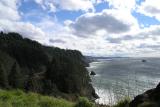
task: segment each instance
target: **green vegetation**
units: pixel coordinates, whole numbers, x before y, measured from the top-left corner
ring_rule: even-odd
[[[75,107],[94,107],[96,106],[87,99],[83,97],[82,97],[80,98],[79,99],[79,100],[77,104],[76,103]]]
[[[69,50],[61,49],[54,47],[50,47],[44,46],[37,42],[26,38],[23,38],[20,34],[16,33],[5,33],[1,32],[0,35],[0,88],[3,89],[21,89],[26,91],[30,91],[47,95],[66,98],[72,100],[76,100],[79,96],[83,96],[92,99],[96,97],[95,91],[90,83],[90,78],[88,72],[85,67],[86,67],[87,63],[85,61],[85,57],[79,51],[75,50]]]
[[[26,93],[25,93],[22,91],[18,90],[12,91],[8,91],[0,90],[0,107],[74,107],[74,103],[66,101],[67,100],[62,99],[58,99],[50,97],[39,95],[41,94],[30,93],[32,92]]]
[[[80,100],[76,103],[78,104],[76,104],[72,102],[66,101],[68,100],[53,98],[54,97],[43,96],[39,94],[28,92],[29,93],[24,93],[24,92],[20,90],[8,91],[0,90],[0,107],[94,107],[93,103],[89,102],[90,101],[85,98],[80,98]]]
[[[8,78],[6,72],[5,72],[3,67],[0,65],[0,86],[5,87],[7,88],[8,86]]]
[[[20,72],[19,68],[16,63],[14,63],[12,68],[11,69],[11,70],[8,76],[9,84],[11,86],[14,88],[23,88],[22,77],[21,73]]]
[[[112,107],[129,107],[130,99],[131,98],[124,98],[124,99],[118,102],[117,103],[117,104]]]

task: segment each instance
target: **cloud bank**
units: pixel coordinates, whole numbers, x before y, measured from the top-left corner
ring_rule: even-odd
[[[61,48],[70,49],[77,49],[81,51],[86,55],[103,56],[132,56],[136,57],[141,56],[160,56],[160,27],[159,23],[150,24],[149,26],[141,28],[139,17],[135,17],[133,13],[138,13],[142,15],[146,18],[152,18],[152,20],[160,21],[160,8],[158,5],[158,1],[154,0],[136,1],[138,0],[75,0],[13,0],[0,0],[0,30],[7,32],[17,32],[31,39],[36,40],[46,45],[56,46]],[[107,3],[108,7],[104,7],[100,12],[95,11],[99,8],[96,6]],[[65,15],[70,15],[71,19],[67,19]],[[29,5],[33,5],[32,7],[24,6],[28,3]],[[71,14],[77,17],[72,18]],[[32,20],[36,17],[39,20]],[[147,22],[144,23],[147,24]]]

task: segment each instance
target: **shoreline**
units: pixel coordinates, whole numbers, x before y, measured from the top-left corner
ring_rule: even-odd
[[[109,101],[113,102],[113,104],[118,101],[117,98],[122,99],[126,97],[124,96],[128,96],[132,98],[133,98],[138,95],[149,89],[153,88],[158,82],[158,80],[156,74],[159,73],[155,70],[153,69],[151,70],[156,71],[154,75],[152,74],[151,76],[150,73],[148,71],[144,70],[146,72],[139,72],[139,71],[143,70],[143,68],[147,66],[148,68],[148,64],[151,63],[155,63],[153,59],[147,59],[147,63],[145,63],[141,62],[141,58],[136,59],[134,58],[130,58],[126,60],[126,58],[121,60],[117,59],[113,59],[112,61],[107,60],[108,67],[106,73],[103,71],[107,68],[103,68],[103,69],[100,67],[105,67],[105,64],[103,64],[103,60],[95,61],[91,62],[89,67],[87,67],[88,72],[92,71],[93,70],[96,74],[95,76],[91,76],[92,81],[92,85],[99,96],[100,98],[95,101],[101,104],[109,104]],[[128,64],[128,60],[129,62],[129,64],[133,64],[133,66],[129,66],[127,67],[124,65]],[[139,73],[137,75],[136,73],[136,78],[134,78],[135,75],[134,70]],[[117,66],[117,64],[123,68],[119,69],[121,68],[116,68]],[[149,67],[153,68],[153,66],[149,66]],[[122,71],[125,70],[128,72],[126,72]],[[99,84],[100,80],[102,83]],[[118,70],[116,71],[111,71],[113,70]],[[109,75],[107,76],[105,78],[105,75]],[[127,71],[127,69],[130,71],[130,72]],[[95,67],[99,66],[98,67],[98,68]],[[113,77],[113,78],[111,77],[112,75]],[[118,82],[118,83],[116,82],[117,80]],[[109,97],[112,96],[112,98]],[[116,98],[115,99],[115,100],[112,99]],[[137,67],[138,65],[138,69]],[[99,70],[100,68],[100,72]],[[147,72],[147,76],[146,74]],[[143,80],[142,78],[143,76]]]

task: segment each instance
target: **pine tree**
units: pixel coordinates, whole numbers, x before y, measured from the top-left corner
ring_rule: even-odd
[[[0,35],[3,35],[3,31],[2,32],[1,30]]]
[[[18,65],[16,64],[18,63],[14,63],[12,67],[11,72],[9,74],[9,85],[14,88],[22,88],[23,86],[22,76]]]
[[[9,84],[8,86],[8,82],[7,71],[6,73],[2,66],[1,64],[0,66],[0,87],[3,88],[8,88]]]

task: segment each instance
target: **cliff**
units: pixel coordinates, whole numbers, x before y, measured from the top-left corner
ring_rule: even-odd
[[[5,89],[21,89],[26,91],[30,91],[53,96],[58,97],[62,97],[71,100],[76,100],[79,96],[83,96],[89,98],[89,99],[93,99],[97,98],[97,96],[90,82],[91,81],[88,72],[85,67],[86,67],[85,57],[79,51],[75,50],[66,50],[53,47],[44,46],[37,42],[23,37],[17,33],[5,33],[1,32],[0,35],[0,88]]]
[[[147,91],[142,94],[139,95],[135,97],[133,101],[131,101],[129,107],[160,107],[160,83],[159,83],[156,88],[151,89]]]

